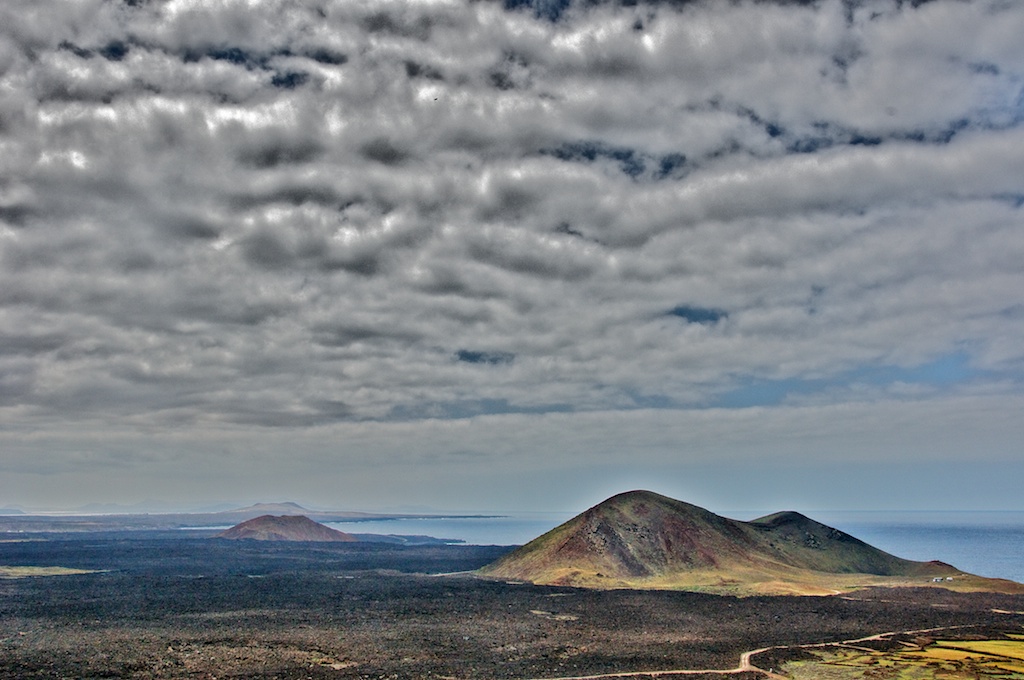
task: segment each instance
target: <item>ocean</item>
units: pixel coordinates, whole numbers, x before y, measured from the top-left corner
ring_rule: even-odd
[[[989,577],[1004,578],[1024,583],[1024,512],[1014,511],[943,512],[809,511],[804,514],[856,537],[887,552],[912,560],[940,560],[968,572]],[[405,519],[330,523],[332,527],[346,532],[430,536],[479,545],[521,545],[570,518],[572,513],[518,513],[504,516],[471,518]],[[758,514],[722,512],[725,516],[750,520]]]
[[[840,529],[874,546],[901,557],[917,560],[941,560],[967,572],[983,576],[1008,579],[1024,583],[1024,512],[975,511],[970,512],[856,512],[807,514],[822,522]]]

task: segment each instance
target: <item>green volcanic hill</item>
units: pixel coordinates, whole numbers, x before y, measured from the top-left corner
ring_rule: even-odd
[[[702,508],[647,491],[631,491],[610,498],[480,570],[483,576],[544,584],[604,588],[677,588],[742,594],[765,593],[829,594],[871,585],[940,585],[965,590],[1002,590],[1019,584],[967,575],[942,562],[915,562],[891,555],[849,535],[794,512],[781,512],[747,522],[722,517]]]
[[[290,515],[280,516],[264,515],[240,523],[217,535],[216,538],[235,539],[245,539],[275,541],[352,542],[357,540],[354,536],[331,528],[300,515]]]

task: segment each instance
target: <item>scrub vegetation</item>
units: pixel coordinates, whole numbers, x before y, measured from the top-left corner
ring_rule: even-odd
[[[690,590],[735,595],[822,595],[848,593],[866,587],[939,587],[962,591],[994,591],[1024,593],[1022,584],[963,573],[947,563],[909,561],[878,549],[854,537],[795,512],[779,512],[748,522],[724,518],[705,509],[647,491],[632,491],[613,496],[480,570],[483,575],[542,584],[608,589],[629,588]]]
[[[942,678],[946,680],[974,680],[980,678],[999,678],[1005,680],[1024,680],[1024,640],[1021,635],[1006,634],[989,640],[975,634],[948,639],[934,639],[930,637],[907,639],[895,638],[897,646],[891,649],[873,649],[863,646],[830,647],[823,651],[815,650],[808,655],[812,658],[785,663],[780,671],[796,680],[828,679],[841,680],[879,679],[908,680],[920,678]]]
[[[190,678],[305,679],[495,679],[560,678],[596,674],[737,668],[742,652],[783,645],[752,659],[755,667],[780,669],[786,661],[824,661],[792,646],[856,639],[882,632],[961,627],[984,640],[1015,641],[1002,633],[1024,634],[1024,596],[994,593],[959,593],[939,588],[869,589],[841,596],[736,597],[694,592],[584,589],[479,578],[469,573],[509,552],[509,547],[248,541],[214,539],[200,535],[168,538],[166,532],[128,532],[45,535],[43,540],[0,543],[0,563],[7,566],[56,565],[94,573],[0,580],[0,678],[131,678],[141,680]],[[935,641],[924,650],[958,651]],[[764,676],[758,671],[729,676],[749,680]],[[934,640],[955,640],[953,633],[932,636]]]

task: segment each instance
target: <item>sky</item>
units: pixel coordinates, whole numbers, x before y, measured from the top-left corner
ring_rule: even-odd
[[[710,508],[1024,510],[1024,40],[1024,3],[1002,0],[621,3],[556,0],[80,0],[5,0],[0,15],[0,507],[67,509],[95,502],[189,508],[216,502],[293,501],[316,508],[447,512],[580,510],[620,490],[647,488]]]

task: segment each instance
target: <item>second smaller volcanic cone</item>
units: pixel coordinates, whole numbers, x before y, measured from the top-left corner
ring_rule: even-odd
[[[300,515],[288,515],[282,516],[264,515],[243,522],[232,527],[217,535],[218,538],[233,539],[245,539],[270,541],[357,542],[354,536],[331,528]]]

